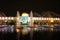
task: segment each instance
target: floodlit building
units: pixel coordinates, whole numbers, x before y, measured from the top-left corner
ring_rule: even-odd
[[[51,12],[48,12],[48,15],[46,12],[45,14],[41,16],[40,14],[35,14],[37,13],[33,14],[32,10],[30,13],[31,14],[26,13],[22,13],[21,17],[19,11],[17,11],[17,16],[15,17],[7,17],[4,15],[5,16],[1,15],[0,16],[0,28],[2,28],[2,26],[5,27],[8,25],[10,26],[11,25],[15,25],[13,26],[17,29],[16,30],[18,33],[20,31],[20,27],[24,27],[26,30],[26,26],[30,31],[30,28],[36,28],[33,30],[37,30],[40,26],[40,29],[46,29],[44,28],[45,26],[47,30],[47,28],[53,31],[54,27],[56,26],[60,26],[60,20],[60,16],[58,15],[59,17],[52,17],[49,13]],[[33,15],[38,15],[36,16],[35,16]],[[57,14],[53,14],[56,15],[57,15]],[[39,16],[40,17],[36,17],[38,16]],[[15,26],[16,26],[17,27],[15,27]]]
[[[41,24],[42,22],[42,24],[46,23],[44,24],[51,23],[60,23],[60,18],[58,17],[59,18],[47,17],[33,17],[34,14],[33,14],[31,10],[30,15],[27,13],[22,13],[21,17],[19,11],[17,11],[17,16],[15,17],[5,17],[7,16],[3,17],[0,17],[0,21],[4,22],[2,21],[6,22],[9,21],[14,21],[15,20],[18,26],[19,23],[19,25],[26,24],[30,26],[34,26],[34,24]]]

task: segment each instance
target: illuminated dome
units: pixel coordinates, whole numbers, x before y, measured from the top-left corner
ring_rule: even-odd
[[[29,14],[27,13],[22,13],[22,16],[29,16]]]

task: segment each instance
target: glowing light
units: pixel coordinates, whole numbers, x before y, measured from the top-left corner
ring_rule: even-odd
[[[7,22],[7,20],[4,21]]]
[[[50,21],[53,22],[53,20]]]
[[[0,18],[1,20],[1,16]]]
[[[26,30],[24,29],[22,29],[22,34],[25,35],[26,34]]]
[[[10,17],[7,18],[10,20]]]
[[[38,19],[41,20],[41,18]]]
[[[38,16],[37,19],[38,21]]]
[[[18,20],[19,20],[18,16],[17,19]]]
[[[34,28],[34,30],[38,30],[38,28]]]
[[[11,17],[12,21],[14,18],[15,17]]]
[[[47,17],[46,20],[49,20]]]
[[[57,20],[60,20],[58,17]]]
[[[46,20],[46,18],[43,19]]]
[[[36,20],[36,17],[33,17],[33,20]]]
[[[53,22],[54,22],[53,18],[52,17],[50,21]]]
[[[4,20],[4,17],[2,17],[2,20]]]
[[[44,20],[44,18],[41,18],[41,20]]]
[[[30,22],[30,16],[28,19],[28,22]]]
[[[20,32],[20,30],[18,29],[16,29],[16,32]]]
[[[7,20],[7,17],[4,18]]]
[[[22,13],[22,16],[30,16],[26,13]]]
[[[53,29],[54,25],[51,25],[51,29],[50,27],[51,31],[53,31]]]
[[[33,20],[39,20],[39,18],[37,17],[33,17]]]
[[[35,28],[38,28],[38,25],[35,25]]]
[[[57,20],[57,18],[54,19]]]
[[[51,18],[48,18],[49,21]]]

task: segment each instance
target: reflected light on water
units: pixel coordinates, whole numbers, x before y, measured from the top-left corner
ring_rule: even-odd
[[[20,30],[18,29],[16,29],[16,32],[20,32]]]
[[[50,30],[51,28],[51,31],[53,31],[54,25],[49,25],[51,26]]]
[[[27,29],[22,29],[22,35],[24,35],[28,33],[26,30]]]

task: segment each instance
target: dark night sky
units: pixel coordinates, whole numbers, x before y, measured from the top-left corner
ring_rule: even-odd
[[[6,1],[8,0],[0,0],[0,11],[4,12],[7,16],[16,16],[16,11],[19,10],[21,12],[28,12],[29,13],[32,9],[35,13],[35,11],[39,13],[43,12],[44,11],[53,11],[57,13],[60,13],[60,1],[56,0],[49,0],[51,1],[47,0],[12,0],[14,1],[10,0]]]

